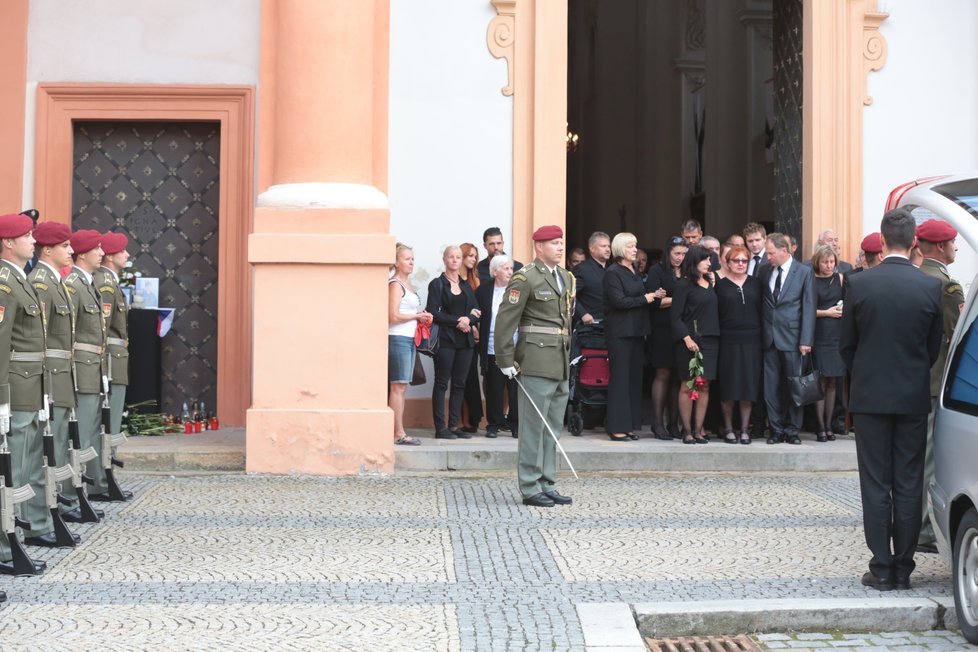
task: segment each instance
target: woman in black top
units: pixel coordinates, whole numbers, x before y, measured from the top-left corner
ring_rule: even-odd
[[[664,425],[664,416],[666,401],[668,395],[670,411],[669,428],[674,429],[674,424],[678,416],[678,384],[675,372],[675,358],[670,319],[670,311],[674,289],[681,275],[680,268],[687,251],[686,243],[680,236],[672,236],[666,244],[661,263],[650,268],[646,282],[646,291],[654,292],[657,298],[653,301],[650,312],[651,333],[649,339],[651,343],[650,364],[656,371],[652,386],[653,415],[651,429],[657,439],[671,439],[670,435]]]
[[[739,440],[741,444],[751,444],[749,429],[753,401],[759,398],[762,368],[761,330],[762,326],[762,287],[758,279],[746,274],[751,255],[745,246],[736,245],[727,248],[724,254],[724,261],[727,271],[726,276],[718,281],[716,287],[720,324],[719,387],[724,424],[725,442],[735,444],[739,441],[733,430],[733,414],[736,401],[739,413],[741,430]]]
[[[619,233],[614,238],[611,245],[613,260],[603,276],[604,308],[605,313],[604,326],[610,366],[610,373],[605,428],[612,441],[625,441],[639,438],[632,432],[642,427],[642,378],[644,337],[650,330],[647,308],[655,298],[655,293],[647,293],[636,266],[638,249],[636,237],[630,233]]]
[[[475,342],[472,330],[478,323],[480,315],[473,289],[458,276],[462,258],[459,246],[449,246],[444,250],[443,259],[446,271],[429,283],[426,311],[432,314],[434,321],[439,327],[439,347],[434,356],[435,379],[432,394],[432,411],[436,437],[444,439],[471,438],[471,434],[458,430],[466,380],[471,365]],[[445,394],[450,382],[451,386],[447,427],[445,417]]]
[[[842,275],[836,271],[837,257],[831,246],[824,245],[817,248],[812,259],[817,307],[813,347],[813,358],[816,368],[821,372],[825,398],[815,404],[817,424],[816,437],[819,443],[835,439],[831,426],[838,384],[837,379],[845,376],[846,368],[839,351],[841,318],[843,310],[842,304],[845,291]]]
[[[675,343],[676,364],[680,377],[679,410],[685,432],[683,444],[708,443],[703,431],[703,423],[709,399],[709,381],[716,379],[720,330],[716,294],[713,290],[710,251],[700,245],[693,245],[688,251],[682,265],[683,279],[678,283],[673,296],[671,315],[672,332]],[[690,362],[697,351],[702,353],[703,373],[698,385],[688,386]],[[699,396],[695,401],[691,392],[696,392]]]

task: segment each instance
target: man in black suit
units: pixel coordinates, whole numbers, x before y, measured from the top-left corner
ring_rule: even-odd
[[[489,263],[494,256],[500,254],[505,254],[504,247],[504,241],[500,227],[489,227],[484,231],[483,238],[483,245],[487,252],[487,257],[479,261],[477,265],[477,269],[479,276],[480,284],[492,284],[492,279],[489,268]],[[513,260],[514,269],[519,270],[523,265],[517,261]]]
[[[743,230],[743,236],[747,247],[750,253],[751,258],[748,264],[748,275],[753,276],[759,276],[762,266],[767,260],[767,254],[765,246],[767,238],[766,229],[759,223],[751,222],[746,225]]]
[[[816,307],[813,271],[794,260],[791,254],[789,237],[783,234],[773,233],[767,237],[766,248],[768,263],[762,266],[759,278],[762,284],[763,300],[763,319],[762,342],[764,351],[763,374],[763,390],[771,433],[766,443],[775,444],[786,441],[790,444],[801,444],[799,433],[802,423],[802,408],[794,405],[787,393],[785,378],[800,375],[802,357],[811,352],[814,334]]]
[[[588,242],[589,258],[574,268],[573,273],[576,278],[576,302],[574,316],[574,324],[582,323],[586,325],[602,321],[604,317],[604,299],[603,282],[606,266],[611,256],[611,240],[607,233],[597,231],[591,235]]]
[[[930,410],[930,368],[938,357],[943,330],[939,281],[922,273],[908,261],[915,239],[915,219],[906,208],[886,212],[880,225],[884,260],[876,267],[851,275],[841,324],[840,352],[852,376],[849,404],[857,434],[856,440],[865,538],[872,555],[868,572],[861,577],[862,584],[882,591],[910,588],[909,577],[915,567],[914,554],[921,524],[921,501],[928,414]]]

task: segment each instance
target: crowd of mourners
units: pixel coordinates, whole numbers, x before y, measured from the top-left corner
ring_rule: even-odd
[[[840,329],[848,277],[881,263],[882,245],[878,231],[863,238],[855,265],[842,260],[840,238],[831,228],[821,232],[809,258],[799,256],[795,239],[753,222],[723,239],[704,234],[697,220],[686,220],[661,249],[641,250],[634,234],[594,232],[585,247],[570,249],[566,261],[576,280],[575,334],[585,329],[603,335],[609,364],[606,406],[597,423],[613,441],[636,441],[648,420],[642,400],[651,397],[651,424],[646,436],[692,444],[708,444],[710,429],[724,443],[745,445],[760,437],[770,444],[799,444],[803,423],[821,443],[846,433],[846,368],[839,351]],[[492,226],[483,233],[484,259],[472,242],[446,248],[443,253],[444,272],[429,282],[425,306],[410,282],[415,257],[410,247],[399,243],[389,283],[389,403],[395,414],[394,440],[401,445],[421,444],[404,431],[404,391],[417,377],[419,331],[437,325],[438,348],[433,354],[434,379],[430,406],[436,439],[472,438],[486,417],[485,437],[496,438],[502,431],[518,437],[516,386],[496,367],[493,346],[494,319],[512,274],[523,266],[505,253],[501,229]],[[823,398],[805,409],[789,398],[786,378],[806,375],[811,369],[819,372]]]

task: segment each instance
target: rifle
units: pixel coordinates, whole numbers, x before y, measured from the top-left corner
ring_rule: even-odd
[[[94,484],[94,479],[84,474],[84,464],[98,456],[93,446],[81,451],[80,433],[74,407],[69,412],[68,428],[70,445],[69,456],[69,464],[72,469],[72,480],[81,516],[80,522],[89,523],[100,523],[100,518],[88,499],[85,489],[85,484]]]
[[[15,515],[15,506],[34,497],[35,493],[29,484],[17,488],[13,487],[11,454],[4,433],[0,447],[0,474],[4,478],[0,488],[0,525],[7,538],[12,555],[11,562],[0,566],[0,573],[16,575],[39,575],[47,565],[42,562],[34,562],[27,553],[19,539],[16,529],[18,527],[29,529],[30,525]]]
[[[124,467],[123,462],[114,458],[112,454],[112,447],[121,445],[128,440],[123,433],[111,434],[111,412],[109,400],[110,392],[110,385],[107,377],[103,375],[103,384],[104,388],[101,412],[100,444],[102,461],[108,487],[107,497],[109,502],[123,502],[129,500],[133,494],[123,491],[114,477],[113,466]]]
[[[58,487],[59,483],[73,477],[74,471],[70,463],[57,468],[54,439],[50,426],[52,416],[51,411],[52,405],[47,401],[49,397],[45,396],[45,409],[42,415],[46,415],[44,431],[42,438],[43,448],[43,467],[46,504],[51,514],[53,525],[53,529],[58,547],[72,547],[76,545],[74,537],[62,518],[59,509],[59,504],[69,505],[73,502],[59,493]]]

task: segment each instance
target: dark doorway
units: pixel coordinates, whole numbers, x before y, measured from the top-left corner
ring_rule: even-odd
[[[203,400],[210,410],[216,406],[217,378],[218,229],[220,150],[220,125],[213,122],[75,122],[74,127],[74,170],[72,200],[73,229],[117,230],[128,234],[133,267],[145,276],[160,278],[159,305],[176,308],[172,330],[162,339],[161,408],[164,413],[179,413],[183,401]]]
[[[722,239],[752,220],[774,227],[777,159],[773,136],[776,122],[775,28],[792,29],[801,15],[801,0],[568,0],[568,131],[580,136],[575,149],[568,148],[567,203],[568,247],[583,246],[593,230],[634,232],[641,248],[658,249],[686,218],[699,219],[707,233]],[[775,22],[775,4],[792,3],[787,19]],[[800,117],[801,89],[789,99]],[[800,191],[800,166],[796,166],[799,180],[794,186],[781,185],[786,193]],[[786,57],[800,51],[801,29],[796,32],[797,49],[783,49]],[[800,59],[790,70],[800,70]]]

